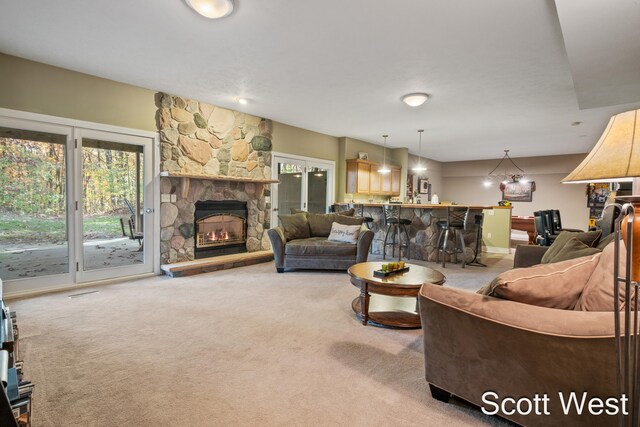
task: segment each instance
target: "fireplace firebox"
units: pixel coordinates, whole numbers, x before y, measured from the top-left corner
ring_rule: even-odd
[[[195,247],[194,256],[198,259],[222,255],[246,252],[246,244],[247,218],[248,212],[246,202],[234,201],[199,201],[195,203],[194,223],[195,227],[194,238]]]

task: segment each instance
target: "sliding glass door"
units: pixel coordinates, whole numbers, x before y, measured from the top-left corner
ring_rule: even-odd
[[[73,257],[73,242],[69,240],[69,208],[68,157],[71,152],[71,128],[32,123],[26,128],[20,127],[21,123],[14,120],[0,118],[0,278],[4,281],[30,281],[41,282],[49,277],[55,280],[69,280],[71,268],[70,261]]]
[[[85,129],[51,123],[0,116],[0,274],[6,294],[17,294],[69,286],[77,283],[154,272],[153,163],[153,137]]]
[[[76,182],[81,184],[77,214],[77,242],[79,247],[77,264],[78,282],[89,281],[148,272],[152,271],[153,228],[151,224],[153,208],[151,159],[152,139],[92,130],[78,129],[76,133],[77,147],[77,167]]]

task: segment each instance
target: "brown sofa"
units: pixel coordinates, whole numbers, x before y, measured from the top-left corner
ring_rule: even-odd
[[[565,416],[559,395],[562,391],[565,401],[573,390],[582,399],[582,393],[587,391],[589,397],[609,398],[616,397],[614,327],[612,311],[582,311],[546,307],[491,297],[458,289],[425,284],[418,295],[424,338],[425,376],[434,398],[445,401],[454,395],[490,411],[496,408],[491,402],[500,402],[504,397],[523,398],[548,397],[548,415],[511,413],[509,404],[506,413],[501,410],[496,414],[526,426],[604,426],[617,424],[617,417],[609,415],[591,416],[586,408],[580,416],[573,407]],[[543,250],[531,246],[516,252],[516,266],[531,263],[542,257]],[[606,275],[596,267],[585,286]],[[605,250],[598,261],[612,264],[611,251]],[[482,396],[487,392],[495,392],[499,397],[488,395]],[[583,299],[587,291],[583,290],[579,297]]]
[[[336,214],[315,214],[297,213],[297,217],[304,216],[307,221],[308,232],[301,234],[306,237],[299,238],[300,232],[294,233],[287,229],[287,220],[282,225],[267,231],[271,242],[277,271],[281,273],[288,269],[310,269],[345,270],[354,264],[367,261],[370,246],[374,236],[373,232],[367,229],[361,230],[356,244],[331,241],[327,239],[334,221],[344,225],[362,225],[363,221],[362,217],[352,217]],[[304,224],[296,224],[300,228],[305,228]]]

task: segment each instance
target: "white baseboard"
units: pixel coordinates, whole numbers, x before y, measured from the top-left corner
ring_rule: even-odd
[[[498,247],[489,246],[485,246],[484,249],[486,252],[504,254],[510,254],[511,252],[510,248]]]
[[[3,297],[5,301],[26,298],[54,292],[70,291],[85,288],[125,282],[159,275],[155,273],[144,273],[146,274],[109,279],[73,284],[65,284],[42,288],[23,291],[10,292],[6,292]]]

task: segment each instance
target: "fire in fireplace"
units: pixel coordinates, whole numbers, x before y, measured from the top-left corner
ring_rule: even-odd
[[[195,249],[194,254],[196,259],[228,254],[246,252],[246,229],[247,209],[246,202],[230,201],[198,201],[194,215],[195,223]]]

